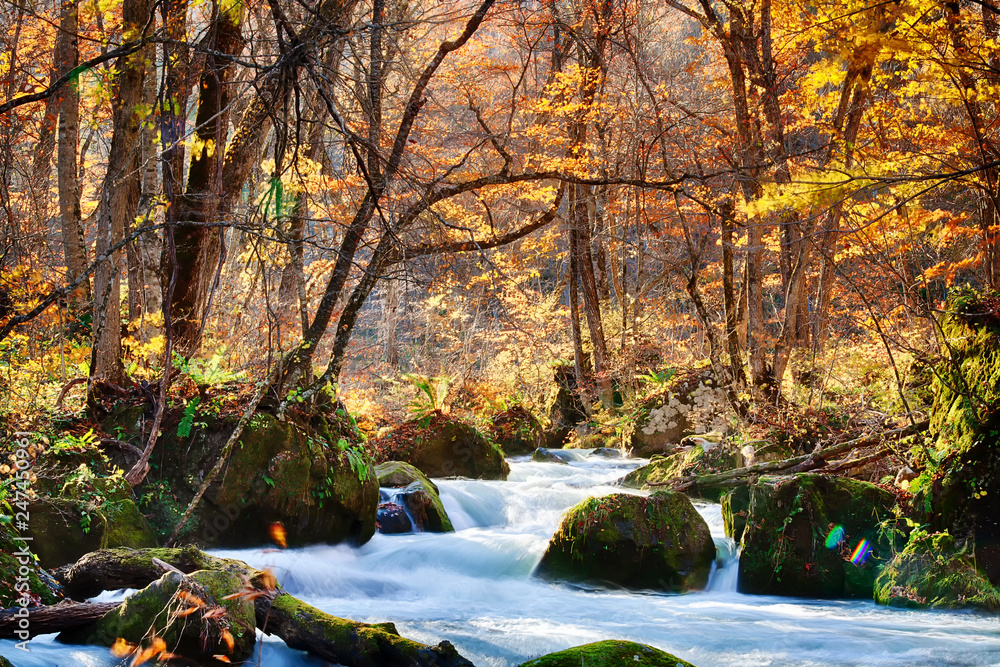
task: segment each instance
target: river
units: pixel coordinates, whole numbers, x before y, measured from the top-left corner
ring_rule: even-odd
[[[430,644],[446,638],[479,667],[509,667],[539,655],[602,639],[629,639],[662,648],[700,667],[971,666],[1000,665],[1000,617],[970,612],[907,611],[880,607],[871,602],[741,595],[735,589],[737,564],[731,540],[724,536],[719,505],[697,504],[713,533],[720,555],[706,591],[681,595],[642,593],[546,583],[530,577],[565,509],[590,496],[622,491],[612,483],[640,462],[589,457],[582,451],[569,454],[575,459],[568,465],[512,459],[508,481],[436,480],[456,533],[377,535],[362,547],[320,546],[281,551],[268,549],[211,552],[217,555],[238,558],[256,567],[270,567],[287,591],[332,614],[363,621],[393,621],[403,636]],[[16,667],[101,667],[117,664],[103,648],[63,646],[44,636],[30,642],[31,653],[15,650],[12,641],[0,641],[0,654],[10,658]],[[268,638],[261,643],[262,665],[320,667],[327,664],[286,648],[280,640]]]

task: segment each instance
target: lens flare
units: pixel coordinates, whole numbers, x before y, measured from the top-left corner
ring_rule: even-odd
[[[862,539],[855,548],[851,556],[851,562],[856,565],[862,565],[871,551],[871,547],[867,539]]]
[[[845,532],[844,529],[841,525],[835,525],[830,531],[826,539],[825,544],[826,548],[833,549],[837,547],[843,540]]]

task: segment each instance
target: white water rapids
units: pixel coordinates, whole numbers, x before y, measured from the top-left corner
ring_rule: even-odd
[[[715,536],[723,567],[714,571],[707,592],[671,595],[557,585],[530,577],[564,511],[587,497],[622,491],[611,484],[640,462],[585,458],[585,452],[573,452],[570,466],[513,459],[508,481],[438,480],[443,502],[458,532],[446,534],[377,535],[363,547],[319,546],[282,551],[264,550],[215,551],[216,555],[239,558],[258,568],[270,567],[287,591],[332,614],[361,621],[394,621],[402,636],[432,644],[446,638],[479,667],[508,667],[549,652],[603,639],[627,639],[657,646],[700,667],[859,666],[1000,666],[1000,617],[967,612],[907,611],[880,607],[871,602],[818,600],[742,595],[735,591],[736,565],[731,542],[724,537],[718,505],[698,506]],[[61,645],[44,636],[30,642],[31,653],[15,650],[13,641],[0,641],[0,652],[18,667],[102,667],[117,664],[105,649]],[[290,649],[272,637],[261,642],[262,664],[271,667],[327,665]]]

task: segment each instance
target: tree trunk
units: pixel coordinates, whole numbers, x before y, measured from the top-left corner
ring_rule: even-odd
[[[145,66],[143,53],[120,57],[116,63],[115,92],[112,98],[113,132],[108,158],[108,167],[97,212],[97,228],[96,255],[105,254],[122,239],[126,221],[136,216],[140,194],[139,152],[137,148],[142,118],[137,111],[141,106]],[[94,349],[91,376],[122,385],[125,377],[121,359],[120,279],[121,251],[117,251],[95,271],[94,308]],[[152,5],[151,0],[125,0],[123,7],[123,39],[135,39],[148,21]],[[92,383],[87,401],[93,406]]]
[[[174,229],[177,266],[177,278],[172,297],[171,312],[176,349],[183,357],[190,357],[199,350],[221,253],[222,234],[219,228],[206,226],[219,221],[223,165],[227,136],[231,82],[235,65],[230,56],[238,56],[243,47],[242,26],[242,4],[225,6],[220,4],[216,6],[211,28],[214,33],[213,50],[206,56],[200,82],[194,146],[191,152],[187,186],[184,194],[176,203],[178,227]],[[174,268],[168,263],[165,275]]]
[[[139,280],[134,284],[130,284],[130,295],[134,289],[138,297],[143,324],[141,331],[143,342],[147,343],[154,338],[163,334],[161,314],[163,297],[160,270],[160,259],[162,252],[162,239],[159,231],[149,231],[134,241],[139,255]],[[153,127],[144,125],[142,137],[142,170],[140,210],[144,225],[153,223],[157,219],[156,208],[160,194],[158,172],[159,156],[156,143],[156,133]],[[151,109],[155,107],[158,90],[154,45],[150,45],[147,50],[148,66],[143,94],[145,107]]]
[[[59,204],[65,262],[67,267],[67,282],[72,283],[85,271],[88,264],[81,217],[78,157],[79,127],[79,91],[77,81],[70,81],[63,88],[58,107],[58,150],[57,163]],[[78,0],[68,0],[61,8],[60,25],[55,50],[58,62],[67,69],[77,67],[79,60],[78,37]],[[71,310],[81,312],[90,305],[90,281],[84,281],[70,302]]]

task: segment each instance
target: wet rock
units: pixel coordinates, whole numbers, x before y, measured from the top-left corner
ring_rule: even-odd
[[[568,465],[568,462],[565,457],[561,456],[555,451],[545,448],[538,448],[532,455],[531,460],[537,462],[547,462]]]
[[[887,536],[893,532],[881,523],[895,520],[893,509],[896,501],[892,494],[872,484],[847,478],[807,473],[788,477],[764,477],[749,487],[749,505],[742,539],[737,590],[744,593],[827,598],[871,598],[875,578],[881,566],[891,558],[894,546]]]
[[[392,534],[407,533],[412,531],[413,526],[403,507],[393,502],[380,503],[377,512],[377,531],[384,534]]]
[[[670,654],[650,646],[633,642],[614,640],[605,640],[556,652],[525,662],[519,667],[578,667],[582,665],[608,667],[694,667],[693,665]]]
[[[680,592],[705,588],[716,551],[708,526],[684,494],[659,492],[647,497],[619,494],[589,499],[572,508],[565,514],[536,571],[536,575],[550,580],[607,582],[632,589],[651,589]]]
[[[493,416],[489,430],[489,435],[501,448],[506,456],[513,456],[530,454],[537,448],[544,445],[545,434],[542,425],[532,413],[522,406],[515,406]]]
[[[591,452],[589,456],[592,457],[608,459],[615,459],[622,458],[622,454],[621,450],[616,448],[600,447]]]
[[[459,476],[477,479],[506,479],[510,469],[500,449],[488,438],[472,426],[456,420],[436,410],[425,417],[402,424],[384,436],[371,443],[376,464],[391,461],[403,461],[411,464],[430,477],[448,477]]]
[[[381,487],[403,487],[403,491],[396,493],[395,498],[406,506],[415,523],[415,529],[430,532],[452,532],[454,528],[440,499],[438,487],[419,470],[406,462],[391,461],[375,466]]]
[[[963,548],[958,548],[955,538],[946,532],[929,534],[915,530],[905,548],[881,571],[875,583],[874,598],[878,604],[914,608],[977,608],[992,611],[1000,610],[1000,593],[977,568],[972,555]]]

